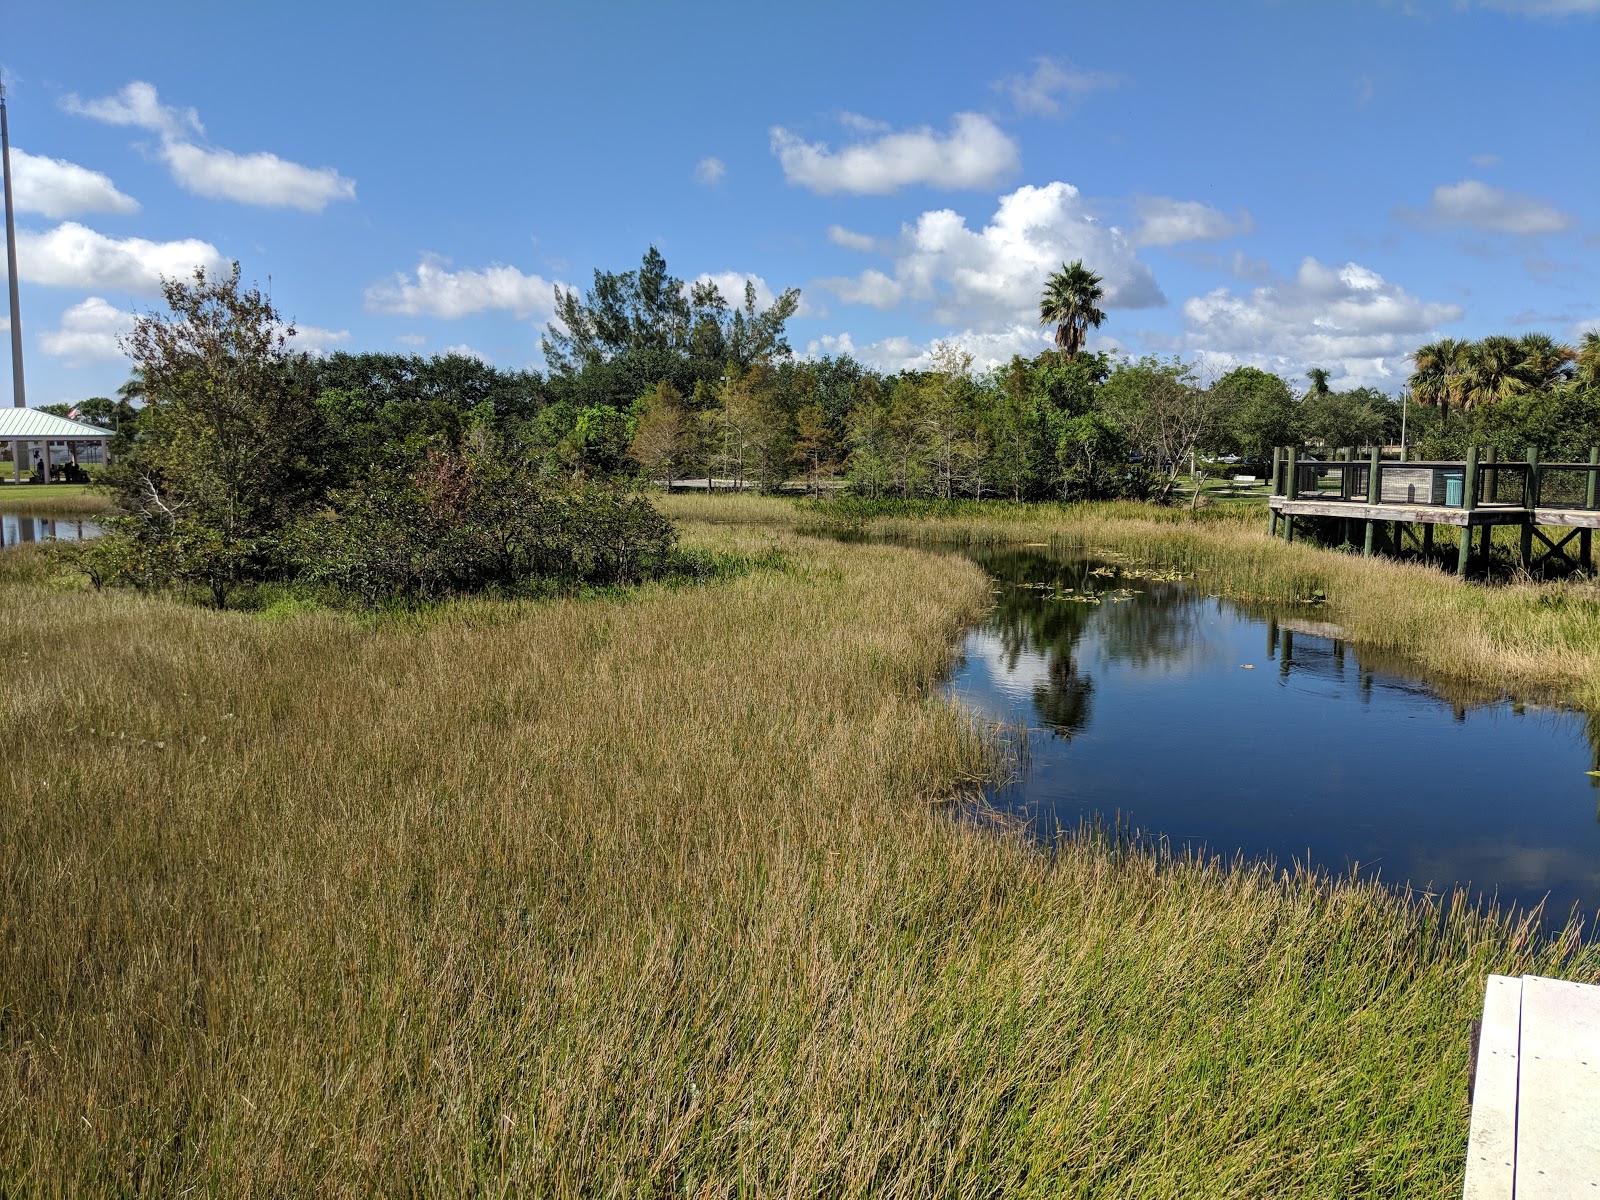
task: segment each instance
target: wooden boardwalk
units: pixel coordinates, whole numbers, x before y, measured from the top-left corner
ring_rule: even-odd
[[[1435,527],[1454,526],[1457,574],[1466,575],[1474,555],[1487,562],[1492,530],[1499,525],[1519,527],[1519,562],[1527,569],[1558,560],[1570,569],[1593,569],[1593,531],[1600,528],[1600,448],[1592,452],[1588,463],[1540,463],[1532,452],[1526,462],[1480,461],[1475,449],[1461,462],[1384,461],[1376,450],[1360,461],[1344,450],[1336,460],[1300,462],[1296,450],[1275,453],[1269,523],[1271,533],[1293,541],[1297,524],[1350,544],[1359,535],[1364,554],[1400,552],[1407,534],[1424,557],[1433,558]]]
[[[1532,976],[1516,978],[1488,976],[1472,1097],[1472,1111],[1463,1200],[1547,1200],[1600,1195],[1600,987]]]

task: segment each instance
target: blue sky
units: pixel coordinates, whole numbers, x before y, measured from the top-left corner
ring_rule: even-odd
[[[1316,365],[1345,383],[1399,387],[1408,349],[1435,336],[1542,330],[1569,339],[1600,321],[1600,0],[1072,5],[751,4],[389,5],[379,10],[325,3],[15,5],[0,63],[8,83],[30,404],[108,393],[127,376],[115,335],[158,301],[158,277],[236,259],[301,329],[301,348],[435,353],[464,348],[504,367],[535,366],[555,284],[587,286],[595,269],[627,270],[653,242],[681,278],[755,279],[762,294],[800,286],[804,307],[789,329],[797,353],[850,352],[884,369],[923,364],[935,340],[960,340],[984,363],[1044,348],[1036,301],[1047,271],[1080,256],[1108,281],[1108,316],[1096,345],[1134,353],[1182,354],[1208,374],[1249,362],[1297,379]]]

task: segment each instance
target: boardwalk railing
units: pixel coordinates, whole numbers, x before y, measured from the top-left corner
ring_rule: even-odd
[[[1384,460],[1372,455],[1361,461],[1340,450],[1341,458],[1304,460],[1294,447],[1275,454],[1273,494],[1291,500],[1440,507],[1470,510],[1490,506],[1600,511],[1600,448],[1591,453],[1590,462],[1541,462],[1531,451],[1527,461],[1499,460],[1488,454],[1457,461],[1416,461]],[[1371,487],[1374,473],[1378,479],[1376,494]]]

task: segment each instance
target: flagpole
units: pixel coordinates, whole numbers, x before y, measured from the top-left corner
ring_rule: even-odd
[[[11,340],[14,406],[26,407],[23,365],[23,348],[21,327],[11,167],[9,153],[9,137],[4,83],[0,80],[0,158],[3,162],[3,177],[6,241],[8,269],[10,333]]]

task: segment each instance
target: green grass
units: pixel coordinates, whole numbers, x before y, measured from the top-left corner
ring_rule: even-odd
[[[1027,839],[948,818],[946,804],[990,769],[993,743],[931,692],[959,629],[987,603],[987,581],[972,564],[902,548],[846,545],[703,523],[688,526],[690,544],[727,553],[782,549],[782,564],[700,588],[647,587],[619,597],[451,606],[416,619],[360,622],[328,613],[223,614],[132,593],[95,593],[51,576],[33,547],[0,553],[0,656],[23,669],[0,697],[6,803],[0,847],[0,1193],[21,1195],[1054,1196],[1455,1196],[1461,1187],[1468,1029],[1490,970],[1600,980],[1596,953],[1500,913],[1398,900],[1382,887],[1161,855],[1090,835],[1041,855]],[[774,519],[795,509],[735,497],[702,499],[696,511]],[[84,629],[95,631],[92,663],[58,649]]]
[[[0,481],[0,512],[47,517],[91,517],[111,512],[112,502],[109,496],[91,485],[69,484],[14,484]]]
[[[1319,619],[1339,624],[1359,645],[1407,662],[1414,670],[1433,677],[1462,680],[1489,691],[1600,709],[1600,584],[1582,577],[1547,583],[1467,584],[1433,566],[1336,552],[1301,542],[1290,545],[1266,535],[1264,514],[1214,505],[1192,516],[1187,509],[1116,503],[1069,506],[958,502],[951,505],[889,502],[799,503],[749,497],[710,500],[676,496],[660,500],[670,514],[794,529],[830,528],[931,545],[983,545],[1024,541],[1047,542],[1174,567],[1207,589],[1247,601],[1317,605]],[[1441,552],[1453,553],[1450,530],[1439,530]]]

